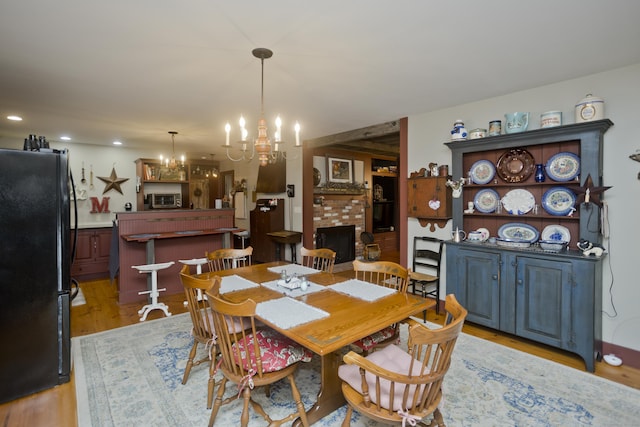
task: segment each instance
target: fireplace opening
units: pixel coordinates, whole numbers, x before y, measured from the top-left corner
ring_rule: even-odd
[[[316,239],[315,244],[316,248],[329,248],[336,252],[336,258],[335,263],[338,264],[355,260],[355,225],[346,225],[344,226],[339,226],[318,228],[316,231]]]

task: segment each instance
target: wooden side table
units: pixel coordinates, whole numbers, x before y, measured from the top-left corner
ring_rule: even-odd
[[[276,245],[276,260],[281,262],[282,254],[282,245],[289,244],[291,251],[292,263],[297,263],[296,256],[296,244],[301,242],[302,238],[302,233],[300,232],[283,230],[281,231],[272,232],[266,233],[270,238]]]

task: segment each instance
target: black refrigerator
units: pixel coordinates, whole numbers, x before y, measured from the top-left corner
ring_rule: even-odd
[[[38,152],[0,149],[0,344],[0,404],[70,381],[70,204],[68,152],[52,150]]]

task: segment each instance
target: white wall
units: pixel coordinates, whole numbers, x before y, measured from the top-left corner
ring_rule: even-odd
[[[496,119],[504,120],[504,112],[529,111],[531,115],[529,129],[538,129],[540,113],[551,110],[562,110],[564,124],[574,123],[574,105],[589,92],[605,100],[605,117],[611,119],[615,125],[604,135],[604,158],[603,185],[612,187],[603,196],[609,206],[610,238],[603,241],[608,251],[603,266],[603,341],[640,351],[640,316],[637,305],[640,300],[640,277],[638,267],[640,260],[637,244],[640,240],[640,229],[637,218],[640,211],[640,182],[637,178],[640,168],[640,164],[628,158],[640,148],[638,117],[640,110],[640,64],[507,95],[409,117],[408,171],[416,171],[432,162],[440,164],[451,164],[450,150],[442,144],[449,141],[450,131],[455,120],[462,119],[467,129],[487,128],[489,121]],[[409,245],[414,235],[428,235],[432,234],[411,217],[408,221]],[[445,230],[436,230],[435,236],[450,239],[451,226],[450,222]],[[440,293],[445,294],[446,278]]]

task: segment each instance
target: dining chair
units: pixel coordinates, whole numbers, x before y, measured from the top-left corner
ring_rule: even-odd
[[[307,362],[311,360],[313,353],[270,328],[257,329],[255,320],[256,302],[250,299],[240,303],[227,302],[213,292],[207,292],[208,301],[212,310],[214,325],[218,334],[218,345],[220,353],[219,370],[223,376],[219,384],[209,422],[209,426],[213,426],[218,412],[222,406],[243,397],[243,408],[239,423],[242,427],[247,426],[249,419],[249,404],[271,425],[278,426],[299,417],[304,427],[309,425],[299,391],[295,382],[294,375],[301,361]],[[255,387],[267,386],[284,378],[288,378],[297,410],[281,420],[272,420],[259,403],[252,399],[251,394]],[[237,384],[239,391],[223,399],[228,381]],[[229,321],[240,326],[236,330],[226,327]]]
[[[328,248],[308,249],[304,247],[301,247],[302,265],[319,270],[324,272],[333,273],[333,269],[336,257],[336,252]]]
[[[442,388],[443,381],[451,363],[451,356],[468,312],[457,301],[454,294],[446,296],[445,307],[447,314],[443,328],[432,329],[412,319],[405,320],[409,326],[407,351],[393,344],[364,358],[352,350],[343,357],[345,364],[339,367],[338,374],[342,382],[342,392],[348,404],[346,414],[342,427],[349,427],[353,410],[369,418],[385,424],[429,425],[445,426],[443,417],[438,407],[443,397]],[[433,416],[430,425],[420,421],[429,416]]]
[[[440,310],[439,303],[440,305],[440,284],[439,282],[442,252],[444,241],[438,238],[423,236],[414,236],[413,249],[413,257],[412,270],[409,276],[409,285],[415,295],[417,291],[424,298],[431,297],[436,299],[436,313],[439,314]],[[423,313],[423,319],[426,323],[426,309]]]
[[[247,248],[241,249],[234,249],[228,248],[218,249],[212,252],[207,252],[206,257],[208,261],[210,271],[216,271],[225,270],[248,266],[252,266],[252,260],[253,248],[249,245]]]
[[[197,366],[205,362],[209,363],[209,374],[207,400],[207,409],[211,408],[213,399],[213,393],[215,382],[214,378],[215,370],[215,361],[217,352],[216,345],[216,336],[212,317],[206,299],[202,299],[201,296],[207,290],[214,294],[218,294],[220,286],[221,280],[219,276],[215,276],[210,279],[201,279],[190,275],[189,266],[184,264],[180,272],[180,278],[183,285],[186,298],[186,304],[188,308],[192,323],[192,329],[191,334],[193,338],[193,343],[183,375],[182,384],[186,384],[193,366]],[[207,353],[202,359],[194,361],[197,351],[199,345],[203,345]]]
[[[408,286],[408,279],[410,271],[397,263],[389,261],[385,261],[365,262],[357,260],[352,262],[355,274],[355,278],[361,280],[382,286],[395,289],[399,292],[406,293]],[[361,351],[365,357],[372,350],[384,347],[394,343],[399,342],[400,336],[399,324],[395,323],[382,329],[351,344]]]

